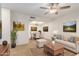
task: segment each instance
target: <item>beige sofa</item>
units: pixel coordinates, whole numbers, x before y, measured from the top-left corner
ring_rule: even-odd
[[[59,43],[64,45],[64,49],[65,48],[73,52],[78,53],[79,53],[79,38],[77,37],[75,37],[74,41],[76,42],[68,41],[68,37],[67,39],[62,38],[64,39],[55,39],[55,42]],[[71,38],[71,40],[72,40],[72,39]]]

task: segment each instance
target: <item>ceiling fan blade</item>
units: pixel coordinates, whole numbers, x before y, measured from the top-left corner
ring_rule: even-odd
[[[45,12],[44,15],[48,14],[50,12]]]
[[[66,9],[72,7],[70,6],[62,6],[64,7],[60,7],[60,9]]]
[[[42,9],[49,9],[46,7],[39,7]]]

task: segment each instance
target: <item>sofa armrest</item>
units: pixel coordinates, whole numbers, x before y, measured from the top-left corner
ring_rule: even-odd
[[[77,36],[76,41],[76,49],[78,53],[79,51],[79,38]]]
[[[79,37],[76,37],[76,41],[75,39],[77,45],[78,43],[79,45]]]

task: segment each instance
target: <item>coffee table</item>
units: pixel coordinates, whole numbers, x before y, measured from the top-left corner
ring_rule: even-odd
[[[62,55],[64,55],[64,46],[62,44],[56,43],[54,44],[51,42],[47,43],[45,43],[44,48],[45,55],[49,55],[48,54],[55,56]]]

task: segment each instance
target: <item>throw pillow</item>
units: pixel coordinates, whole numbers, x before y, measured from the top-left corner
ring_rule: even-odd
[[[56,39],[63,40],[63,36],[62,35],[58,35],[57,34]]]
[[[69,42],[74,43],[76,42],[75,37],[70,37],[68,40]]]

